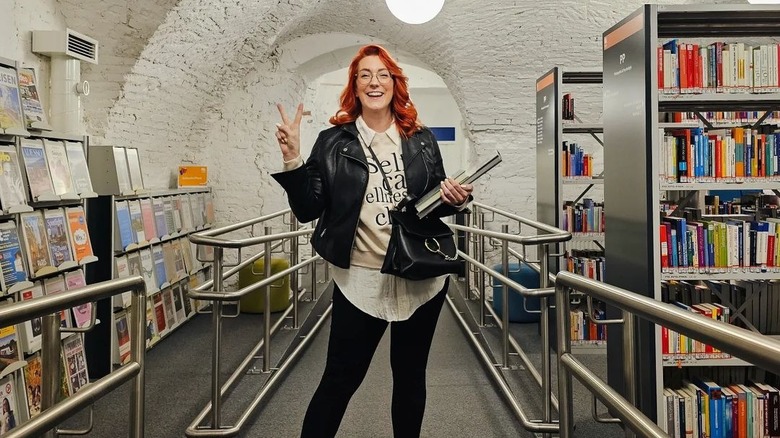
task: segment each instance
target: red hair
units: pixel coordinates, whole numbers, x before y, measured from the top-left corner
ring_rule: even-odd
[[[355,121],[362,111],[362,105],[356,93],[358,65],[361,60],[368,56],[378,56],[391,74],[394,83],[393,92],[390,108],[400,133],[410,138],[420,127],[417,120],[418,114],[416,109],[409,96],[408,87],[408,78],[403,73],[401,68],[393,59],[388,51],[379,45],[366,45],[360,49],[350,63],[348,71],[348,81],[340,96],[340,110],[328,120],[335,125],[342,125]]]

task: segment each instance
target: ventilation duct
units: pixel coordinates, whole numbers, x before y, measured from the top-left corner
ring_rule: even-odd
[[[66,134],[84,135],[86,131],[83,122],[83,108],[81,104],[81,96],[89,95],[89,85],[87,81],[80,81],[80,65],[81,61],[98,64],[98,41],[70,29],[62,31],[32,31],[32,52],[51,57],[50,99],[51,105],[50,123],[56,131]]]

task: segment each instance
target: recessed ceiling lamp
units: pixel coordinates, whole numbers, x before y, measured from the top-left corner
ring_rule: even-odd
[[[385,0],[389,9],[395,17],[404,22],[410,24],[421,24],[429,21],[435,17],[441,10],[445,0]]]

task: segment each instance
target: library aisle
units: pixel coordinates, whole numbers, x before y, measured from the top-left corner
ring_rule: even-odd
[[[535,436],[522,429],[492,385],[448,306],[444,304],[431,351],[428,374],[428,401],[422,437],[531,437]],[[146,438],[181,437],[191,422],[209,400],[211,319],[209,315],[198,315],[166,339],[164,348],[153,348],[147,352],[146,371]],[[327,323],[259,413],[249,421],[244,436],[296,437],[308,402],[319,380],[324,365],[329,328]],[[389,334],[380,345],[364,382],[350,403],[338,437],[392,437],[390,406],[392,383],[389,362]],[[223,320],[223,382],[262,335],[262,315],[243,314],[237,318]],[[91,436],[109,437],[127,434],[130,385],[124,386],[95,403],[95,425]],[[576,437],[622,437],[621,430],[616,426],[595,423],[590,417],[591,401],[585,390],[575,382]],[[250,375],[243,377],[241,385],[225,399],[223,421],[230,424],[247,405],[262,383],[264,376]],[[509,381],[530,418],[540,418],[541,395],[539,388],[520,370],[512,370],[518,377]],[[531,361],[540,362],[537,324],[514,324],[512,333],[528,352]],[[583,355],[583,360],[595,369],[606,360],[603,354]],[[87,424],[87,413],[83,411],[63,426],[77,428]],[[285,331],[281,331],[274,340],[284,342]],[[274,341],[274,354],[282,354]],[[308,309],[305,303],[302,308],[303,315]]]

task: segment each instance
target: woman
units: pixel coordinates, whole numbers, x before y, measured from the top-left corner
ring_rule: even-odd
[[[282,106],[278,105],[282,120],[276,133],[286,171],[272,175],[287,192],[290,205],[297,218],[304,223],[319,218],[312,240],[316,252],[331,264],[335,284],[330,335],[325,371],[307,410],[302,429],[302,437],[334,437],[350,399],[362,382],[376,348],[389,323],[391,327],[391,363],[393,374],[392,414],[394,435],[398,437],[419,437],[425,407],[426,389],[425,374],[430,346],[447,287],[447,276],[413,281],[379,273],[392,231],[387,212],[408,194],[419,196],[440,185],[443,204],[431,215],[442,216],[454,214],[470,199],[472,185],[461,185],[445,177],[440,150],[432,133],[417,121],[417,111],[409,96],[406,77],[388,52],[380,46],[370,45],[361,48],[350,64],[348,80],[340,99],[341,109],[329,120],[335,126],[321,132],[305,165],[300,155],[300,128],[303,106],[299,104],[294,120],[289,120]]]
[[[11,407],[9,399],[5,396],[2,401],[2,415],[0,418],[0,433],[5,433],[10,431],[16,427],[16,422],[14,413]]]

